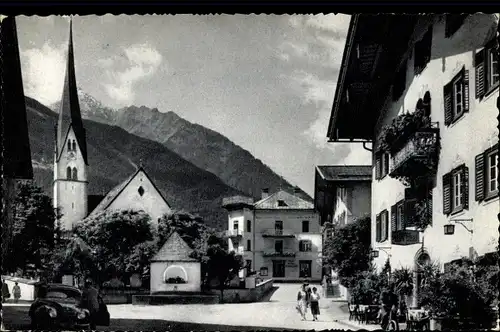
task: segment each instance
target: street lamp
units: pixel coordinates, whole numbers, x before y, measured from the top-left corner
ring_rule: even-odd
[[[469,233],[473,234],[473,230],[468,228],[464,223],[465,222],[471,222],[474,220],[471,218],[469,219],[460,219],[450,220],[450,222],[449,224],[445,224],[444,227],[444,234],[447,235],[453,235],[455,230],[455,225],[451,223],[452,222],[456,223],[454,224],[459,224],[466,229]]]

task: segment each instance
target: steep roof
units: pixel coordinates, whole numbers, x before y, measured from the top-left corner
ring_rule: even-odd
[[[266,209],[289,210],[294,210],[298,209],[302,210],[313,209],[314,207],[313,203],[307,201],[295,195],[289,193],[283,190],[281,190],[255,203],[254,206],[255,209]]]
[[[70,127],[73,128],[80,149],[85,162],[88,166],[86,139],[85,130],[83,126],[83,121],[81,115],[78,97],[74,63],[73,41],[72,34],[72,22],[70,22],[70,30],[68,50],[66,73],[63,89],[56,135],[57,135],[56,150],[57,162],[60,158],[65,145],[67,135]]]
[[[151,262],[158,261],[190,261],[195,262],[198,261],[190,256],[191,252],[193,251],[185,241],[181,237],[178,233],[174,231],[169,236],[157,254],[152,258]]]
[[[16,24],[14,16],[10,16],[2,19],[0,32],[2,53],[1,58],[1,80],[2,84],[1,95],[1,120],[3,128],[3,142],[2,146],[3,158],[3,174],[6,178],[33,179],[33,170],[31,160],[31,153],[28,132],[25,99],[23,88]]]
[[[148,175],[146,171],[140,166],[134,173],[121,183],[109,191],[107,194],[97,206],[88,216],[94,216],[107,209],[111,204],[121,193],[136,176],[142,171],[146,177],[152,184],[166,204],[170,207],[170,205],[152,180]]]
[[[328,166],[317,166],[317,172],[324,180],[329,181],[371,181],[372,175],[372,166],[368,165],[330,165]]]

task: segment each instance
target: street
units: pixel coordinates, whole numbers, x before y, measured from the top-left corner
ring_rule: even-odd
[[[343,303],[336,303],[328,299],[322,299],[320,303],[321,314],[318,322],[313,322],[309,313],[307,321],[302,321],[295,308],[296,296],[300,284],[276,284],[276,289],[265,302],[237,304],[226,304],[204,305],[200,304],[186,305],[140,306],[128,304],[118,305],[107,305],[111,316],[111,323],[109,327],[98,328],[104,330],[222,330],[251,330],[260,328],[271,329],[309,330],[340,329],[351,329],[356,327],[343,324],[337,321],[347,322],[348,314],[342,308]],[[28,304],[15,305],[7,304],[4,308],[5,325],[7,329],[29,329]]]

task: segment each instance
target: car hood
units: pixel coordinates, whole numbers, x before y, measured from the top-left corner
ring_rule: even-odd
[[[47,305],[57,308],[57,307],[61,307],[66,310],[72,310],[77,311],[81,309],[79,303],[76,303],[73,301],[57,300],[45,299],[38,299],[36,303]]]

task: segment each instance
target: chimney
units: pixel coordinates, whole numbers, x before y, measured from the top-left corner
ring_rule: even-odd
[[[263,199],[268,197],[269,195],[269,188],[263,188],[262,191],[261,198]]]

